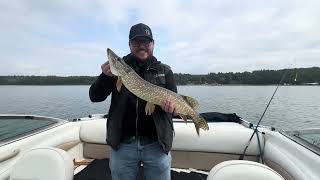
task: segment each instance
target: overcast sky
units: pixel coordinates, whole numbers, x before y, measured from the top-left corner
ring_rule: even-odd
[[[305,67],[320,66],[320,1],[286,0],[239,0],[175,1],[169,0],[153,1],[123,0],[90,0],[86,1],[60,0],[47,1],[39,0],[2,0],[0,4],[0,75],[60,75],[64,76],[77,75],[97,75],[101,72],[100,65],[106,61],[106,48],[112,48],[118,55],[123,56],[129,53],[128,40],[129,28],[136,23],[143,22],[151,27],[155,41],[155,50],[154,54],[161,62],[169,64],[175,73],[206,74],[210,72],[238,72],[265,69],[277,69],[295,67]]]

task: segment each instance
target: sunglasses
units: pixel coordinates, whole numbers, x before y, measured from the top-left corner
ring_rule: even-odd
[[[138,47],[142,45],[146,47],[149,46],[152,41],[151,39],[147,38],[136,38],[130,41],[130,45],[134,47]]]

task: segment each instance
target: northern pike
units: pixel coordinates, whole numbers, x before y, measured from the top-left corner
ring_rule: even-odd
[[[147,103],[145,109],[146,115],[151,115],[154,111],[156,105],[160,106],[164,101],[168,99],[175,103],[175,111],[186,123],[188,118],[190,118],[193,120],[198,136],[199,136],[199,128],[205,130],[209,130],[209,127],[205,119],[198,114],[195,109],[197,108],[198,104],[197,100],[196,100],[191,97],[181,95],[162,87],[160,87],[149,82],[140,77],[124,60],[115,54],[112,50],[108,48],[107,50],[107,54],[110,66],[110,69],[113,75],[117,76],[116,89],[120,91],[122,84],[131,92],[138,97],[146,101]]]

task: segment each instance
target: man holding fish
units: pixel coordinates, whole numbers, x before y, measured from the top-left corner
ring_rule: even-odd
[[[120,78],[115,76],[111,71],[109,61],[101,65],[102,73],[95,82],[91,85],[89,93],[92,102],[99,102],[103,101],[112,93],[111,103],[108,115],[107,126],[107,142],[111,147],[110,160],[109,164],[113,180],[133,180],[137,178],[140,165],[143,163],[144,173],[147,180],[170,180],[171,157],[170,152],[172,146],[173,134],[173,128],[172,117],[175,112],[176,107],[174,101],[167,99],[162,102],[160,106],[156,105],[148,106],[146,101],[138,97],[126,88],[126,86],[121,86]],[[130,66],[141,78],[155,85],[169,90],[176,93],[177,89],[173,73],[169,66],[163,64],[153,56],[154,42],[151,30],[147,25],[140,23],[131,27],[129,35],[129,45],[131,53],[123,57],[124,62]]]

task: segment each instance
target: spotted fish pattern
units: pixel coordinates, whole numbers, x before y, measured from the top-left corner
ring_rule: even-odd
[[[148,102],[147,105],[161,105],[165,100],[169,99],[175,103],[176,113],[182,117],[186,121],[187,117],[193,120],[198,136],[199,134],[199,130],[200,128],[204,130],[209,130],[209,126],[204,118],[200,116],[200,114],[196,112],[195,107],[197,104],[196,100],[190,97],[185,97],[165,88],[155,85],[145,80],[138,75],[130,66],[125,63],[123,59],[117,56],[112,50],[108,48],[107,53],[110,66],[111,72],[118,77],[118,78],[127,89],[138,97]],[[147,112],[150,107],[146,107],[146,113],[150,115],[153,112]]]

